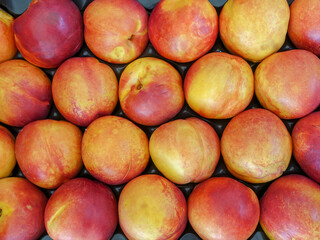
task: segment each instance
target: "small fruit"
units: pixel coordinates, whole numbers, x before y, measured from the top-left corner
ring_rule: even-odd
[[[82,156],[85,167],[90,172],[92,176],[101,181],[108,184],[115,185],[122,184],[141,174],[148,164],[149,158],[148,139],[145,133],[138,127],[130,121],[121,117],[115,116],[104,116],[93,121],[88,127],[84,134],[82,142]]]
[[[88,126],[92,121],[101,116],[110,115],[116,106],[118,98],[118,81],[112,69],[108,65],[101,63],[96,59],[91,57],[84,57],[82,58],[72,58],[67,60],[57,69],[52,82],[52,92],[54,103],[61,114],[69,121],[79,126]]]
[[[209,239],[216,240],[220,239],[237,240],[247,240],[253,233],[258,225],[260,212],[259,200],[253,191],[241,183],[233,179],[225,177],[218,177],[214,178],[211,178],[201,183],[195,187],[188,199],[188,218],[193,228],[199,235],[203,239]]]
[[[271,240],[280,239],[286,240],[299,239],[303,240],[320,239],[320,229],[319,225],[320,207],[320,186],[315,182],[308,178],[301,175],[294,174],[279,178],[271,184],[263,196],[260,201],[261,207],[260,225],[264,231]]]
[[[25,126],[19,133],[16,140],[16,146],[15,150],[17,161],[21,170],[27,179],[41,188],[54,189],[73,178],[79,173],[83,165],[81,158],[81,147],[82,133],[79,128],[69,122],[47,119],[33,122]]]
[[[45,209],[44,220],[47,232],[52,239],[69,239],[86,240],[84,239],[101,240],[110,239],[116,228],[118,220],[117,203],[115,196],[109,187],[101,183],[84,178],[76,178],[78,179],[73,179],[59,187],[50,198]]]
[[[136,0],[96,0],[91,2],[84,12],[85,40],[90,50],[98,57],[108,62],[118,64],[122,64],[130,62],[140,56],[146,47],[148,42],[147,24],[148,20],[148,14],[144,7]]]
[[[190,62],[200,57],[209,51],[213,46],[216,40],[218,33],[218,16],[215,9],[208,0],[161,0],[152,11],[149,19],[148,28],[149,37],[152,44],[158,53],[165,58],[178,62]]]
[[[153,132],[151,136],[149,145],[151,158],[156,166],[162,174],[171,181],[178,184],[186,184],[192,182],[200,182],[210,177],[213,173],[219,160],[220,154],[220,148],[219,139],[215,131],[208,123],[196,118],[188,118],[184,120],[180,119],[166,123],[162,125]]]
[[[284,43],[286,37],[290,15],[289,3],[285,0],[229,0],[223,7],[219,16],[220,36],[226,48],[233,54],[239,55],[247,60],[254,62],[259,62],[273,53],[278,51]]]
[[[178,71],[168,63],[160,59],[149,57],[138,59],[128,65],[122,73],[119,83],[119,99],[121,107],[125,114],[132,120],[137,123],[148,126],[152,126],[159,125],[169,120],[179,113],[183,106],[184,102],[184,96],[182,86],[182,79]]]
[[[293,148],[293,154],[300,166],[307,175],[314,180],[320,184],[320,111],[317,111],[299,120],[295,125],[292,132]]]
[[[34,240],[38,240],[45,230],[44,221],[44,213],[47,202],[47,198],[39,189],[24,178],[12,177],[0,179],[0,238],[3,240],[19,240],[23,239]]]
[[[142,175],[132,180],[125,186],[120,195],[118,208],[120,225],[127,238],[134,240],[166,239],[177,240],[186,227],[187,221],[187,207],[185,198],[179,188],[161,176],[155,175]]]
[[[288,51],[275,53],[260,63],[255,72],[255,92],[258,99],[262,106],[284,119],[294,119],[303,117],[315,110],[320,104],[320,62],[319,58],[310,52],[303,50],[290,50]]]
[[[292,142],[291,137],[284,123],[273,113],[264,109],[257,108],[244,111],[236,116],[229,122],[224,131],[221,140],[221,151],[224,161],[229,172],[239,179],[252,183],[262,183],[270,181],[281,176],[288,166],[292,155]]]
[[[14,21],[13,28],[16,45],[21,54],[26,60],[35,65],[44,68],[56,68],[66,59],[74,55],[81,48],[83,41],[83,25],[81,13],[78,8],[72,0],[33,0],[30,4],[28,9]]]
[[[320,57],[320,4],[319,0],[294,0],[290,7],[290,19],[289,23],[288,34],[291,40],[297,48],[305,49],[312,52],[316,55]]]
[[[51,82],[44,72],[40,69],[23,60],[10,60],[0,64],[0,121],[8,125],[18,127],[22,127],[33,121],[46,118],[50,110],[52,101],[51,88]]]

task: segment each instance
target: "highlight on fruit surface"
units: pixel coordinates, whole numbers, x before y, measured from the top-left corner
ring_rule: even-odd
[[[150,138],[149,146],[151,158],[158,170],[167,178],[173,182],[179,184],[186,184],[191,182],[198,183],[210,177],[213,173],[219,160],[220,154],[220,145],[218,136],[213,128],[209,124],[202,120],[195,118],[188,118],[186,119],[179,119],[164,124],[157,128],[152,134]]]
[[[66,59],[72,56],[79,51],[83,43],[83,25],[82,16],[76,4],[71,0],[33,0],[30,4],[27,10],[14,21],[13,28],[14,36],[16,45],[19,51],[26,60],[39,67],[46,68],[56,68]]]

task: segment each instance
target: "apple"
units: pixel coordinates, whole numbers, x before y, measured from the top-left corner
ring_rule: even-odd
[[[220,34],[221,39],[226,48],[233,54],[238,55],[252,62],[259,62],[273,53],[278,51],[284,43],[286,37],[290,15],[290,11],[289,6],[286,0],[229,0],[223,7],[219,16]]]
[[[79,57],[66,60],[58,69],[53,77],[52,86],[52,92],[54,103],[61,114],[69,121],[80,126],[88,126],[92,121],[101,116],[110,115],[116,106],[118,98],[118,82],[116,76],[113,71],[108,65],[101,63],[96,59],[91,57]]]
[[[269,57],[259,64],[255,72],[255,92],[258,99],[262,106],[278,115],[280,118],[287,119],[294,119],[303,117],[315,110],[320,105],[320,61],[316,55],[304,50],[290,50],[288,51],[276,53]]]
[[[6,177],[10,176],[16,164],[15,151],[15,139],[14,137],[9,130],[4,127],[0,125],[0,179]]]
[[[295,0],[290,7],[290,19],[289,23],[288,32],[290,38],[294,45],[298,48],[304,49],[312,52],[316,55],[320,57],[320,5],[318,0]]]
[[[311,178],[320,184],[320,111],[317,111],[299,120],[295,125],[292,132],[293,148],[293,154],[295,158],[304,172]]]
[[[252,183],[262,183],[270,181],[281,176],[288,166],[292,155],[292,142],[291,137],[284,123],[274,114],[266,109],[250,109],[243,112],[234,117],[227,125],[222,135],[221,142],[221,152],[226,166],[230,173],[239,179]]]
[[[206,118],[212,119],[223,119],[230,118],[241,112],[249,105],[254,93],[254,79],[252,70],[249,64],[244,60],[242,58],[225,53],[214,52],[206,55],[197,60],[189,69],[184,80],[184,89],[186,101],[191,108],[200,115]]]
[[[215,9],[208,0],[161,0],[152,11],[148,23],[148,32],[151,43],[160,55],[168,59],[178,62],[190,62],[200,57],[209,51],[213,46],[216,40],[218,33],[218,16]]]
[[[0,8],[0,47],[1,45],[0,52],[0,63],[13,58],[15,55],[17,50],[15,44],[13,33],[13,28],[12,28],[14,20],[14,18],[9,14]]]
[[[132,180],[125,186],[120,195],[118,204],[119,222],[124,233],[128,239],[136,240],[165,239],[171,240],[178,239],[185,229],[187,222],[187,206],[185,197],[178,187],[166,179],[158,175],[142,175]]]
[[[95,0],[89,4],[84,13],[84,21],[85,29],[84,34],[86,43],[90,50],[98,57],[108,62],[118,64],[122,64],[130,62],[140,56],[146,47],[148,42],[147,26],[148,20],[148,13],[140,3],[136,0]]]
[[[122,184],[141,174],[148,164],[149,158],[148,139],[145,133],[138,127],[130,121],[124,118],[116,116],[105,116],[95,120],[89,125],[84,134],[82,142],[82,157],[85,166],[92,176],[102,182],[112,185],[117,185]]]
[[[117,201],[113,193],[109,187],[101,183],[84,178],[76,178],[78,179],[73,179],[59,187],[50,198],[45,209],[44,220],[47,232],[52,239],[73,239],[82,240],[88,239],[101,240],[110,239],[116,228],[118,220],[117,205]]]
[[[260,210],[259,201],[253,190],[241,183],[233,179],[226,177],[213,177],[201,183],[194,188],[188,199],[188,219],[193,228],[202,239],[210,239],[247,240],[254,232],[259,222]]]
[[[184,97],[182,85],[182,79],[178,71],[168,63],[163,60],[151,57],[144,57],[136,60],[129,64],[122,73],[119,82],[119,99],[121,107],[126,116],[135,122],[147,126],[152,126],[159,125],[171,119],[179,113],[184,104]]]
[[[276,239],[290,240],[295,239],[320,239],[320,230],[319,226],[320,210],[320,186],[315,182],[308,178],[301,175],[292,174],[280,178],[271,184],[263,196],[260,201],[261,207],[260,225],[264,231],[271,240]]]
[[[181,119],[166,123],[157,128],[152,134],[150,139],[149,146],[151,158],[155,165],[164,176],[171,181],[178,184],[186,184],[192,182],[200,182],[210,177],[213,173],[219,160],[220,154],[220,145],[218,136],[213,128],[206,122],[197,118],[191,117],[193,118]]]
[[[81,48],[83,41],[83,25],[81,13],[78,8],[72,0],[33,0],[30,4],[28,9],[14,21],[13,28],[14,36],[17,48],[25,59],[35,65],[44,68],[56,68],[66,59],[74,55]]]
[[[52,100],[51,89],[51,82],[44,72],[40,69],[23,60],[10,60],[0,64],[0,121],[8,125],[19,127],[21,127],[33,121],[46,118],[50,109]]]
[[[23,239],[32,240],[37,240],[45,230],[44,221],[44,213],[47,200],[46,196],[36,187],[24,178],[12,177],[0,179],[0,236],[1,240],[19,240]]]
[[[27,179],[41,188],[54,189],[76,176],[82,168],[83,164],[81,158],[81,148],[82,132],[74,125],[68,122],[47,119],[45,120],[39,120],[28,124],[20,131],[16,139],[15,152],[17,161],[21,170]]]

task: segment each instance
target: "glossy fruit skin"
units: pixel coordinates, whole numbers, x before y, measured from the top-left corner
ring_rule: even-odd
[[[273,113],[264,109],[257,108],[247,110],[237,115],[229,122],[224,131],[221,140],[221,152],[228,171],[237,178],[252,183],[264,183],[275,179],[282,175],[287,168],[291,159],[292,151],[292,140],[290,134],[282,121]]]
[[[275,53],[260,63],[254,73],[255,79],[255,93],[261,105],[265,108],[271,111],[283,119],[295,119],[303,117],[312,112],[320,105],[320,61],[318,57],[312,53],[305,50],[295,49],[282,52]]]
[[[291,175],[283,176],[272,183],[260,200],[261,209],[260,224],[267,235],[271,240],[282,239],[284,240],[299,239],[307,240],[320,238],[319,218],[320,212],[320,186],[312,180],[302,175],[293,174]]]
[[[91,122],[99,117],[111,114],[116,106],[118,99],[118,82],[116,76],[113,71],[108,65],[101,63],[96,59],[91,57],[75,57],[67,60],[58,68],[53,78],[52,85],[52,94],[55,105],[60,113],[69,121],[79,126],[88,126]]]
[[[177,184],[186,184],[191,182],[198,183],[210,177],[213,173],[219,160],[220,154],[220,145],[219,138],[214,129],[207,122],[194,117],[193,118],[181,119],[175,120],[164,124],[157,128],[152,134],[150,138],[149,147],[151,158],[159,171],[169,180]]]
[[[51,85],[51,81],[43,71],[24,60],[15,59],[4,62],[0,64],[0,121],[8,125],[18,127],[22,127],[33,121],[46,118],[48,116],[51,106],[52,100]]]
[[[141,174],[148,164],[149,158],[149,154],[148,139],[145,133],[140,128],[130,121],[124,118],[117,116],[105,116],[97,119],[89,125],[83,136],[81,149],[83,162],[86,168],[93,177],[104,183],[112,185],[117,185],[125,183]]]
[[[182,79],[179,73],[172,65],[165,61],[154,57],[144,57],[131,62],[122,73],[119,82],[119,99],[121,107],[126,116],[130,119],[139,124],[147,126],[156,126],[168,121],[178,114],[184,104],[184,97],[182,83]]]
[[[174,240],[178,239],[185,229],[187,222],[187,206],[185,197],[178,187],[163,177],[152,174],[145,175],[142,175],[132,180],[125,186],[120,195],[118,208],[119,216],[119,222],[122,229],[128,239],[137,240],[148,240],[150,239],[159,240],[163,239]]]
[[[256,62],[260,62],[265,58],[278,51],[285,42],[290,15],[290,11],[288,3],[286,0],[266,0],[262,1],[258,0],[230,0],[225,3],[219,16],[220,37],[225,46],[230,53],[240,56],[249,61]]]
[[[21,170],[27,179],[39,187],[49,189],[55,189],[64,183],[77,176],[83,166],[83,163],[81,157],[81,149],[82,133],[78,127],[66,121],[60,121],[49,119],[35,121],[25,126],[19,133],[16,140],[16,146],[15,150],[17,161]]]
[[[290,38],[294,45],[298,48],[307,50],[313,53],[319,57],[320,55],[320,5],[318,0],[294,0],[290,7],[290,19],[289,23],[288,34]]]
[[[209,51],[213,46],[216,40],[218,33],[218,16],[215,9],[208,0],[191,0],[187,1],[183,0],[161,0],[152,11],[149,19],[148,28],[148,32],[151,43],[160,55],[168,59],[178,62],[190,62],[200,57]]]
[[[34,240],[38,240],[45,230],[44,221],[44,211],[47,203],[47,199],[43,192],[27,180],[19,177],[9,177],[7,178],[0,179],[0,207],[1,211],[0,224],[0,232],[1,240],[19,240],[23,239]]]
[[[21,54],[26,60],[35,65],[44,68],[56,68],[66,59],[74,55],[81,47],[83,43],[83,25],[81,13],[73,1],[69,0],[57,0],[53,1],[49,0],[33,0],[30,4],[28,9],[14,21],[13,28],[16,45]]]
[[[57,189],[50,198],[46,207],[44,219],[46,228],[49,235],[53,239],[84,239],[82,240],[89,239],[101,240],[110,239],[116,228],[118,220],[117,203],[115,196],[109,187],[101,183],[84,178],[77,178],[69,181]]]
[[[201,183],[195,187],[188,199],[188,219],[194,229],[202,239],[219,240],[227,239],[230,240],[245,240],[249,238],[257,227],[259,221],[260,211],[259,201],[253,190],[241,183],[233,179],[226,177],[213,177]]]
[[[304,172],[311,178],[320,184],[320,111],[316,111],[299,120],[295,125],[292,132],[293,148],[293,154],[295,158]]]
[[[233,117],[244,110],[249,105],[254,93],[254,78],[252,70],[249,64],[243,58],[226,53],[215,52],[213,53],[209,53],[197,60],[189,69],[184,80],[184,91],[186,100],[189,106],[196,112],[203,117],[211,119],[225,119]]]
[[[85,10],[84,15],[84,20],[85,30],[84,34],[86,43],[95,56],[108,62],[116,64],[123,64],[128,63],[139,57],[147,46],[148,42],[147,24],[148,22],[148,14],[145,8],[136,0],[96,0],[91,2]]]

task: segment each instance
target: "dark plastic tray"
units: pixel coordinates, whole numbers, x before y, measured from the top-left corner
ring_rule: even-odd
[[[204,120],[210,124],[216,131],[221,140],[223,130],[231,119],[221,120],[209,120],[202,117],[195,113],[186,103],[175,119],[185,118],[193,116]],[[0,7],[12,14],[16,18],[26,10],[31,0],[0,0]],[[149,41],[148,46],[140,57],[154,57],[164,59],[175,67],[184,79],[187,71],[193,62],[187,63],[178,63],[165,59],[158,54]],[[271,182],[260,184],[251,184],[237,179],[252,189],[260,199],[270,184]],[[212,176],[226,176],[236,179],[227,171],[221,155],[219,162]],[[179,239],[184,240],[196,240],[200,239],[189,223]],[[292,158],[288,167],[284,175],[295,173],[305,175],[293,157]],[[268,239],[259,225],[249,240],[264,240]],[[147,10],[150,15],[153,8],[159,0],[138,0]],[[117,65],[115,64],[110,64],[100,60],[110,66],[114,71],[119,81],[121,73],[128,64]],[[185,185],[177,185],[184,194],[187,199],[196,184],[187,184]],[[156,168],[150,158],[149,163],[143,174],[157,174],[162,175]],[[219,37],[210,52],[227,52]],[[53,104],[48,118],[59,120],[64,119]],[[118,224],[117,228],[111,240],[118,240],[127,239]],[[77,5],[82,13],[92,0],[73,0]],[[216,9],[219,15],[226,0],[209,0]],[[88,56],[95,57],[85,44],[75,56]],[[287,36],[285,43],[279,51],[293,49],[295,48]],[[293,127],[297,120],[282,120],[291,134]],[[250,104],[246,109],[257,108],[262,108],[254,95]],[[118,199],[121,191],[125,184],[115,186],[110,186]],[[137,125],[144,130],[149,138],[153,131],[158,127],[149,127]],[[119,103],[112,114],[126,118],[121,108]],[[84,167],[78,176],[94,179]],[[43,69],[52,81],[56,69]],[[17,165],[13,173],[14,176],[25,177]],[[5,126],[16,136],[21,129],[9,126]],[[45,194],[50,197],[54,190],[50,190],[42,189]],[[52,239],[46,233],[39,239],[44,240]],[[250,65],[254,71],[258,64],[249,62]],[[23,58],[18,52],[15,58]],[[294,0],[288,0],[290,5]],[[83,132],[86,128],[81,128]],[[318,112],[320,109],[318,106]]]

